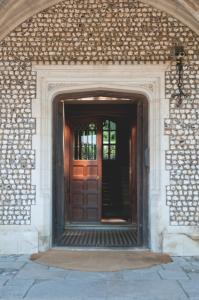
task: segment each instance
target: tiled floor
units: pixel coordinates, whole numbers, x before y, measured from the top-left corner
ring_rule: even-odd
[[[160,300],[179,300],[190,299],[199,300],[199,257],[188,258],[174,257],[172,263],[147,269],[137,270],[125,270],[117,272],[85,272],[66,270],[43,266],[31,261],[25,256],[0,256],[0,299],[46,299],[94,300],[102,299],[103,300]]]

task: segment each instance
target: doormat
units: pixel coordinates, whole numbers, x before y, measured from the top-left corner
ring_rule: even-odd
[[[99,229],[101,230],[83,228],[79,229],[72,228],[74,229],[69,229],[65,230],[62,236],[59,241],[59,246],[72,247],[89,247],[93,248],[114,247],[121,247],[119,248],[132,247],[137,245],[137,230],[132,228],[108,229]]]
[[[29,258],[37,263],[43,264],[49,266],[61,268],[71,270],[88,271],[99,272],[109,272],[122,270],[129,269],[139,269],[146,268],[161,264],[166,264],[172,262],[172,260],[170,256],[166,254],[162,254],[143,251],[132,252],[128,251],[73,251],[53,249],[33,255]]]

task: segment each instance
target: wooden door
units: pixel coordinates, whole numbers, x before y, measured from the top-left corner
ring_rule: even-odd
[[[138,218],[137,217],[137,157],[138,153],[137,144],[138,137],[137,136],[137,113],[135,110],[132,119],[131,117],[130,124],[130,137],[129,141],[130,151],[130,180],[129,191],[131,200],[132,224],[137,225]]]
[[[101,145],[101,137],[98,124],[95,122],[87,120],[86,123],[78,117],[78,123],[76,123],[74,119],[71,125],[71,146],[72,144],[71,152],[70,175],[70,222],[83,222],[87,223],[100,221],[101,215]]]
[[[65,198],[64,190],[65,186],[64,177],[64,162],[63,143],[63,139],[64,117],[64,104],[60,102],[54,102],[53,105],[53,129],[54,127],[53,136],[53,181],[53,200],[54,198],[53,205],[53,242],[55,245],[60,238],[64,230],[64,215],[65,205],[64,196]]]
[[[122,193],[121,182],[121,164],[119,160],[118,137],[118,123],[116,118],[108,118],[108,117],[103,120],[102,125],[102,215],[103,219],[112,218],[118,218],[122,213],[122,198],[121,191]]]
[[[148,201],[147,197],[148,193],[148,182],[149,160],[148,137],[147,126],[148,120],[147,107],[147,103],[143,102],[139,102],[137,105],[137,110],[136,133],[136,165],[137,173],[136,171],[137,178],[136,183],[137,205],[137,224],[138,236],[137,240],[138,246],[148,246]]]

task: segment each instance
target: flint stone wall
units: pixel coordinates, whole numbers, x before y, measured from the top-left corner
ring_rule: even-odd
[[[177,108],[177,100],[171,97],[177,90],[176,72],[174,63],[171,64],[166,75],[166,97],[170,104],[170,118],[165,120],[165,134],[169,135],[170,147],[166,154],[166,168],[170,173],[170,185],[166,187],[167,191],[167,204],[170,208],[170,225],[197,225],[199,221],[199,65],[199,37],[187,27],[174,18],[137,0],[83,0],[66,0],[37,14],[19,26],[0,42],[0,224],[10,225],[31,224],[31,206],[36,203],[35,187],[31,183],[31,172],[35,165],[35,152],[32,148],[32,137],[36,131],[36,120],[32,118],[31,105],[35,98],[36,86],[36,76],[32,69],[32,63],[49,64],[121,64],[158,63],[170,60],[170,49],[177,43],[183,43],[187,54],[185,63],[184,92],[188,95],[181,106]]]

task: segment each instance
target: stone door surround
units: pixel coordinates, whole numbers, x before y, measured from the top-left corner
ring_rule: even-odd
[[[66,93],[86,91],[104,90],[117,92],[126,92],[146,97],[149,103],[149,135],[150,157],[149,190],[149,215],[150,231],[149,236],[151,249],[158,251],[161,249],[161,238],[159,234],[166,225],[169,219],[169,213],[166,204],[165,194],[166,190],[165,187],[168,182],[168,175],[165,169],[165,151],[168,146],[168,142],[167,137],[163,135],[164,129],[164,118],[168,117],[168,110],[169,104],[165,97],[165,70],[169,67],[165,64],[148,64],[144,65],[70,65],[66,66],[48,65],[35,65],[33,68],[37,75],[37,91],[36,98],[33,102],[33,117],[36,117],[37,127],[36,136],[33,137],[33,149],[36,149],[36,168],[33,172],[33,182],[36,186],[36,206],[32,207],[32,225],[39,229],[39,249],[47,248],[51,246],[52,238],[52,136],[52,102],[57,95]]]

